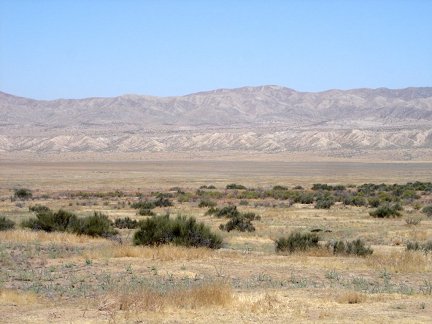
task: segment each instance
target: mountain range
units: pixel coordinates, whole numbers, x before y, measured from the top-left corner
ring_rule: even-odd
[[[401,89],[380,88],[376,89],[330,90],[322,92],[301,92],[278,86],[262,86],[217,90],[174,97],[164,97],[129,95],[107,98],[36,100],[0,92],[0,151],[4,154],[16,152],[41,153],[85,152],[186,152],[209,151],[264,152],[268,153],[285,152],[318,152],[329,155],[355,155],[364,152],[386,150],[404,150],[415,153],[420,150],[429,157],[432,150],[432,87],[416,87]]]

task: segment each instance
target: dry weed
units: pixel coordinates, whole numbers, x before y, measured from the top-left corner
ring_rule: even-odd
[[[23,229],[16,229],[18,230],[2,231],[0,233],[0,241],[7,241],[17,243],[29,243],[33,242],[44,243],[66,243],[75,244],[103,242],[107,242],[107,239],[98,238],[94,238],[89,236],[83,235],[78,235],[69,233],[61,232],[54,232],[34,231]]]
[[[202,259],[207,258],[213,255],[213,251],[206,248],[189,248],[180,246],[166,245],[155,247],[136,246],[126,245],[114,245],[116,246],[105,247],[107,246],[97,249],[93,249],[89,251],[85,251],[83,254],[84,257],[93,259],[102,258],[117,258],[128,257],[150,259],[165,261],[183,260]]]
[[[394,251],[389,254],[381,255],[376,254],[369,257],[366,262],[368,265],[376,269],[382,270],[386,270],[391,271],[397,273],[409,273],[424,272],[429,270],[430,266],[428,261],[428,257],[420,252],[414,251]]]

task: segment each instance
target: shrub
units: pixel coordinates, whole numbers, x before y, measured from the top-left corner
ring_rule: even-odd
[[[228,184],[226,187],[226,189],[232,189],[243,190],[248,189],[243,185],[232,183],[233,184]]]
[[[327,247],[331,249],[332,250],[334,254],[343,254],[350,255],[365,256],[369,255],[373,253],[373,251],[370,247],[366,247],[364,242],[360,239],[356,239],[358,240],[350,241],[334,241],[327,244]]]
[[[379,218],[383,218],[400,217],[401,215],[398,210],[400,210],[400,205],[391,206],[389,205],[384,205],[380,206],[375,210],[369,213],[371,217]]]
[[[422,251],[426,254],[430,252],[432,252],[432,240],[428,241],[423,244],[421,244],[416,241],[413,242],[409,241],[408,241],[406,246],[406,250],[410,251]]]
[[[132,204],[131,207],[135,209],[154,209],[156,206],[154,202],[150,201],[141,201]]]
[[[319,239],[317,235],[312,233],[304,233],[296,232],[291,234],[286,238],[281,238],[276,241],[276,252],[287,252],[292,253],[296,251],[304,251],[314,247],[318,247],[318,243]]]
[[[154,205],[158,207],[168,207],[173,206],[173,203],[166,197],[162,195],[161,195],[154,200]]]
[[[245,232],[246,231],[251,232],[255,231],[255,228],[251,222],[251,219],[246,217],[243,214],[238,216],[233,217],[225,224],[221,224],[219,227],[221,230],[229,232],[233,230],[237,230],[241,232]]]
[[[6,218],[7,217],[1,216],[0,217],[0,231],[4,231],[6,230],[13,229],[15,227],[15,223],[11,220]]]
[[[113,227],[113,223],[107,216],[103,214],[98,212],[94,212],[94,215],[81,218],[72,221],[71,226],[71,232],[81,235],[97,236],[108,237],[112,236],[118,233]]]
[[[205,199],[201,200],[198,206],[199,208],[208,207],[215,207],[217,205],[216,202],[213,201],[208,199]]]
[[[407,217],[405,220],[406,224],[409,225],[419,225],[421,223],[422,219],[421,217]]]
[[[381,202],[379,198],[375,197],[370,197],[372,198],[368,198],[368,203],[370,207],[377,208],[380,204]]]
[[[245,206],[249,205],[249,202],[246,200],[242,200],[238,203],[240,204],[238,205]]]
[[[15,198],[19,199],[24,200],[32,198],[32,193],[30,189],[22,188],[18,189],[15,189],[14,196]]]
[[[139,226],[139,222],[128,217],[124,218],[119,218],[115,219],[114,225],[116,228],[123,229],[125,228],[130,229],[134,229],[138,227]]]
[[[432,217],[432,205],[427,205],[429,206],[425,206],[422,210],[423,213],[426,214],[427,217]]]
[[[214,214],[217,217],[225,217],[230,218],[238,216],[240,214],[236,206],[232,205],[228,206],[227,206],[220,209],[217,209]]]
[[[150,209],[144,208],[140,208],[138,212],[139,215],[144,216],[153,216],[156,214]]]
[[[37,213],[50,212],[50,209],[46,206],[38,204],[31,206],[29,206],[29,211],[35,212]]]
[[[177,245],[198,247],[201,246],[216,249],[222,247],[222,238],[211,232],[210,228],[202,223],[197,223],[195,218],[191,217],[179,216],[172,220],[167,214],[162,216],[155,216],[146,220],[141,222],[139,230],[134,234],[134,245],[152,245],[173,244]]]
[[[329,209],[334,203],[335,202],[331,199],[327,198],[321,198],[316,200],[315,208],[318,209]]]
[[[203,185],[198,188],[200,189],[215,189],[217,188],[213,185]]]
[[[47,232],[58,231],[66,231],[70,226],[73,222],[77,221],[77,216],[70,212],[61,209],[56,212],[52,212],[50,209],[38,212],[37,211],[36,218],[32,218],[22,222],[22,227],[26,227],[35,230],[42,230]]]
[[[297,190],[302,190],[305,188],[301,187],[303,186],[297,185],[292,189]]]
[[[274,186],[272,190],[277,191],[284,191],[288,190],[288,187],[280,185],[275,185],[277,186]]]

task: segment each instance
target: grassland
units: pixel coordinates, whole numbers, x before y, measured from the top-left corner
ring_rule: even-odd
[[[328,209],[316,209],[313,204],[304,204],[270,196],[244,198],[245,190],[225,190],[228,183],[240,183],[259,192],[271,191],[274,185],[284,185],[291,191],[299,184],[309,193],[313,183],[342,184],[355,193],[361,183],[405,183],[411,181],[432,181],[432,165],[428,163],[305,163],[293,162],[171,161],[173,162],[37,163],[0,162],[0,215],[19,223],[35,215],[28,207],[39,203],[55,210],[64,209],[85,217],[97,211],[108,215],[111,220],[126,217],[137,220],[148,219],[131,206],[134,202],[153,199],[160,192],[169,194],[174,206],[154,208],[156,214],[170,213],[194,216],[224,238],[223,248],[215,250],[168,245],[152,247],[131,245],[135,229],[120,229],[116,240],[61,232],[50,233],[19,228],[0,232],[0,323],[35,323],[58,322],[87,323],[234,322],[365,322],[430,322],[432,318],[432,254],[421,251],[406,251],[408,241],[426,242],[432,239],[432,219],[421,213],[421,207],[432,203],[432,193],[417,191],[418,198],[401,198],[401,218],[372,218],[369,213],[375,209],[368,205],[354,206],[337,201]],[[255,232],[221,231],[218,227],[228,220],[205,214],[208,209],[197,207],[204,196],[196,194],[199,186],[213,184],[216,189],[202,191],[220,194],[204,194],[217,203],[218,207],[235,205],[241,213],[254,212],[262,218],[253,222]],[[288,235],[294,231],[318,231],[321,248],[292,253],[275,253],[275,240]],[[324,244],[332,240],[352,240],[363,239],[374,251],[372,255],[364,257],[333,254]],[[25,200],[13,198],[15,188],[24,187],[32,190],[33,198]],[[420,219],[418,225],[408,224],[407,219]]]

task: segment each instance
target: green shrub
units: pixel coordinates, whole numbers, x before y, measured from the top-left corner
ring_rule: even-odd
[[[15,223],[11,220],[6,218],[7,217],[1,216],[0,217],[0,231],[4,231],[6,230],[13,229],[15,227]]]
[[[242,214],[241,215],[233,217],[225,224],[221,224],[219,227],[221,230],[229,232],[233,230],[236,230],[242,232],[248,231],[246,232],[251,232],[255,231],[255,228],[251,222],[251,219],[246,217]]]
[[[173,204],[170,199],[162,195],[161,195],[155,199],[154,202],[155,206],[158,207],[168,207],[173,206]]]
[[[370,197],[369,199],[368,197],[368,202],[369,206],[375,208],[379,207],[379,206],[381,203],[380,199],[376,197]]]
[[[334,203],[335,202],[331,199],[327,198],[320,198],[316,200],[315,208],[318,209],[329,209]]]
[[[238,211],[236,206],[232,205],[228,206],[227,206],[220,209],[216,209],[215,213],[214,214],[215,216],[220,218],[223,217],[231,218],[234,217],[239,216],[240,212]]]
[[[334,241],[327,244],[327,247],[331,249],[332,250],[334,254],[343,254],[350,255],[365,256],[369,255],[373,253],[373,251],[370,247],[366,247],[364,242],[360,239],[356,239],[358,240],[350,241]]]
[[[30,199],[32,198],[32,193],[30,189],[22,188],[18,189],[15,189],[14,194],[14,196],[15,198],[23,200]]]
[[[233,184],[228,184],[226,187],[226,189],[232,189],[243,190],[248,189],[243,185],[232,183]]]
[[[380,206],[375,210],[369,213],[371,217],[380,218],[384,218],[399,217],[402,215],[399,213],[400,207],[401,209],[400,205],[396,205],[392,206],[388,205],[384,205]]]
[[[138,212],[139,215],[144,216],[153,216],[156,214],[150,209],[144,208],[140,208]]]
[[[406,246],[406,250],[411,251],[422,251],[426,254],[429,254],[427,253],[432,252],[432,240],[428,241],[423,244],[421,244],[416,241],[413,242],[409,241]]]
[[[284,191],[288,190],[288,187],[280,185],[275,185],[277,186],[274,186],[272,190],[277,191]]]
[[[46,206],[38,204],[31,206],[29,206],[29,211],[35,212],[37,213],[50,212],[50,208],[49,208]]]
[[[423,213],[426,214],[427,217],[432,217],[432,205],[427,205],[429,206],[425,206],[422,210]]]
[[[131,205],[132,208],[137,209],[154,209],[156,206],[154,202],[150,201],[139,201],[141,202],[136,202]]]
[[[134,236],[134,245],[152,245],[156,246],[164,244],[173,244],[177,245],[199,247],[201,246],[216,249],[222,247],[222,238],[211,232],[210,228],[202,223],[197,223],[195,218],[191,217],[179,216],[172,220],[167,214],[162,216],[155,216],[144,221],[140,225],[139,229]]]
[[[216,202],[213,201],[208,199],[205,199],[201,200],[198,206],[199,208],[208,207],[215,207],[217,205]]]
[[[238,203],[240,204],[238,205],[245,206],[249,205],[249,202],[246,200],[242,200]]]
[[[47,210],[41,211],[36,213],[36,218],[29,219],[22,222],[22,227],[26,227],[35,230],[42,230],[47,232],[58,231],[66,231],[70,226],[73,222],[77,221],[77,216],[70,212],[61,209],[56,212],[52,212],[51,210]]]
[[[115,219],[114,223],[114,227],[121,229],[127,228],[128,229],[134,229],[138,227],[139,226],[139,222],[128,217],[124,218],[119,218]]]
[[[108,237],[112,236],[118,233],[113,227],[112,221],[105,215],[99,212],[94,212],[94,215],[85,217],[79,218],[73,221],[72,222],[70,227],[72,232],[81,235],[97,236]]]
[[[291,234],[286,238],[281,238],[276,241],[276,252],[287,252],[292,253],[296,251],[305,251],[311,248],[318,247],[318,243],[319,239],[317,235],[312,233],[304,233],[296,232]]]

